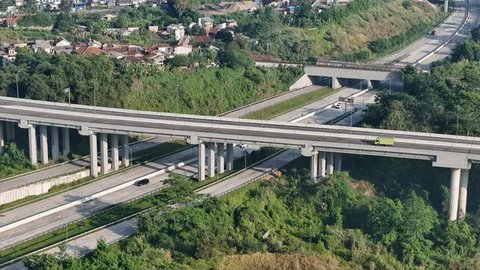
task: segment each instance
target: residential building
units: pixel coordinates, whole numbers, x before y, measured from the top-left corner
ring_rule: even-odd
[[[172,24],[168,26],[167,27],[167,32],[173,36],[176,41],[177,41],[183,38],[185,34],[185,28],[183,25],[177,24]]]
[[[209,17],[202,17],[198,19],[198,25],[202,27],[202,28],[213,27],[213,19]]]
[[[49,41],[43,40],[34,40],[33,45],[32,43],[31,48],[36,54],[36,52],[43,51],[49,54],[53,53],[52,52],[52,47]]]
[[[80,55],[88,55],[99,56],[106,53],[104,51],[97,47],[92,46],[89,46],[85,47],[81,47],[75,50],[75,54],[76,53]]]

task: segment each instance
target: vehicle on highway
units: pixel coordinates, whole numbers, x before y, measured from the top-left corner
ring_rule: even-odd
[[[145,178],[146,179],[142,179],[134,183],[136,184],[133,185],[138,186],[143,186],[149,184],[149,179]]]
[[[342,106],[341,102],[337,102],[333,104],[332,107],[333,108],[337,109],[341,109],[342,107]]]
[[[394,138],[392,137],[377,137],[375,141],[375,145],[386,146],[394,146]]]
[[[246,144],[237,144],[236,146],[239,148],[245,148],[249,146]]]

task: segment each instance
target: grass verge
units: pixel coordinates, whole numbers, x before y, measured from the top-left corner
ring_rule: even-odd
[[[312,103],[322,99],[339,91],[341,89],[321,88],[320,89],[301,95],[261,110],[250,113],[241,118],[260,120],[266,120],[271,119],[278,116]]]

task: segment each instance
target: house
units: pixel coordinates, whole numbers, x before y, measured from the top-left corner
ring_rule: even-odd
[[[186,55],[190,54],[193,50],[193,47],[190,45],[177,45],[179,46],[175,46],[174,50],[174,54],[177,55]]]
[[[150,32],[157,33],[159,30],[159,26],[148,26],[148,31]]]
[[[107,21],[111,21],[113,19],[117,17],[117,15],[113,14],[104,14],[106,15],[102,16],[102,19]]]
[[[171,25],[167,26],[167,32],[173,36],[176,41],[177,39],[177,41],[183,38],[185,34],[185,28],[183,25],[177,24],[169,24]]]
[[[33,45],[32,43],[31,48],[35,53],[39,51],[43,51],[49,54],[53,53],[52,52],[52,47],[49,41],[43,40],[34,40]]]
[[[69,54],[73,52],[74,48],[70,42],[62,38],[63,39],[61,39],[54,43],[54,45],[52,49],[52,53],[55,54],[60,53],[64,52],[63,53]]]
[[[115,2],[117,6],[128,6],[132,5],[132,1],[130,0],[116,0],[116,2]]]
[[[54,45],[56,47],[63,47],[72,46],[71,42],[69,42],[69,41],[62,38],[61,39],[55,42]]]
[[[192,40],[195,45],[198,46],[209,44],[211,44],[213,40],[211,37],[207,36],[192,36]]]
[[[100,48],[102,47],[102,43],[100,43],[100,42],[93,39],[90,39],[89,43],[88,41],[88,46],[90,46]]]
[[[85,47],[81,47],[76,50],[75,49],[75,53],[79,54],[80,55],[90,55],[99,56],[105,54],[105,52],[99,48],[97,47],[92,46],[89,46]]]
[[[228,19],[223,22],[225,23],[227,28],[234,28],[238,26],[237,21],[232,19]]]
[[[198,25],[202,27],[202,28],[213,27],[213,19],[209,17],[202,17],[198,19]]]
[[[166,44],[156,45],[157,51],[158,51],[164,54],[172,54],[174,52],[174,48],[170,45]]]
[[[16,0],[15,2],[15,6],[18,7],[19,7],[23,6],[24,2],[23,0]]]
[[[187,36],[182,37],[182,39],[180,39],[177,45],[174,49],[174,54],[177,55],[187,55],[191,53],[193,49],[193,48],[189,43],[191,39],[191,37],[187,35]]]
[[[86,3],[82,2],[78,2],[73,4],[75,5],[73,6],[75,11],[81,11],[86,9]]]

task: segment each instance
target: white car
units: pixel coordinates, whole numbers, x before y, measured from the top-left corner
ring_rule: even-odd
[[[342,107],[342,106],[341,102],[337,102],[333,104],[332,107],[333,108],[337,109],[341,109]]]

